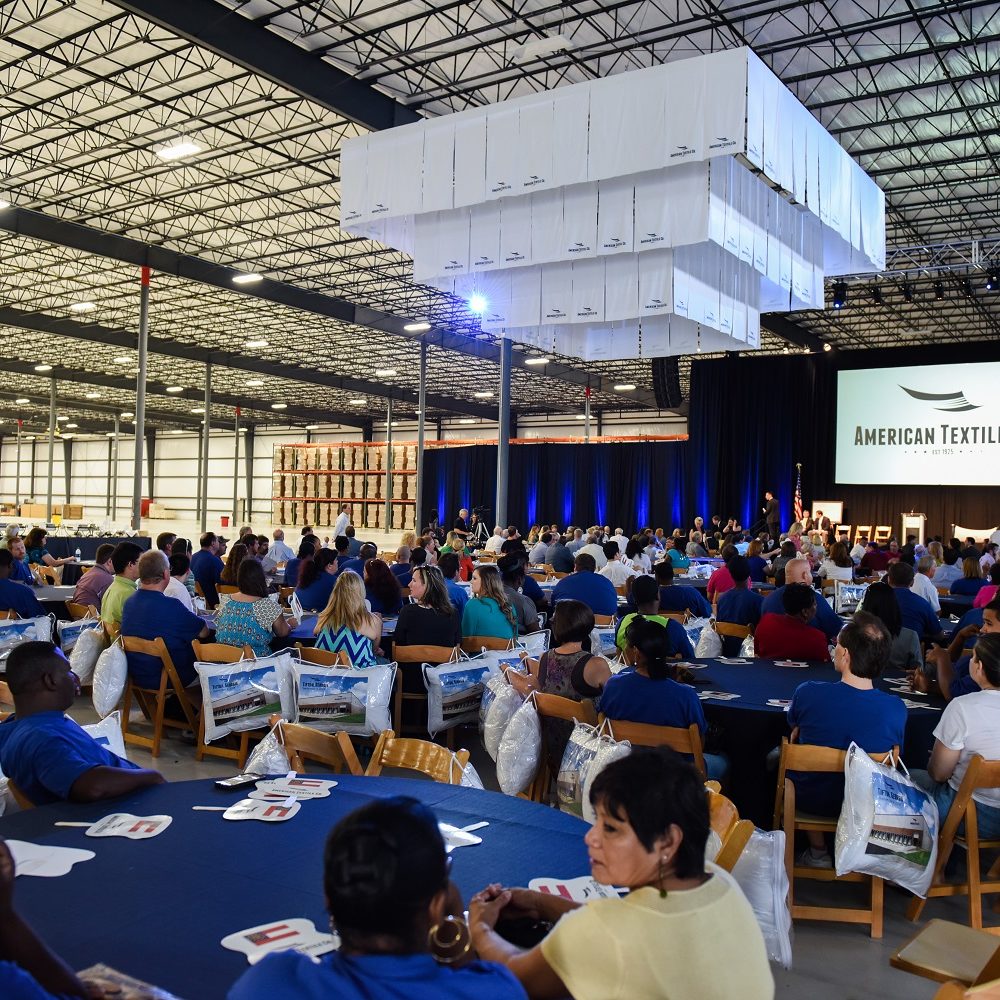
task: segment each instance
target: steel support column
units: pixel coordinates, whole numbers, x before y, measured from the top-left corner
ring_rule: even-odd
[[[151,271],[149,267],[143,265],[140,272],[140,301],[138,343],[138,367],[134,429],[134,457],[133,480],[132,514],[131,527],[137,531],[141,525],[141,513],[144,447],[145,443],[145,399],[148,343],[148,315]]]
[[[234,434],[233,496],[233,524],[234,528],[238,528],[239,522],[239,512],[238,508],[239,500],[239,471],[240,449],[240,418],[241,412],[239,407],[235,411]]]
[[[18,418],[17,423],[16,456],[15,497],[15,509],[19,514],[20,496],[21,455],[21,442],[22,420]]]
[[[205,362],[204,419],[202,433],[202,448],[200,473],[202,494],[202,501],[200,527],[202,533],[207,532],[208,512],[208,476],[210,437],[210,418],[212,394],[212,363],[210,359]]]
[[[111,502],[111,517],[113,521],[117,516],[120,445],[120,418],[116,415],[114,421],[113,448],[113,467],[110,486]]]
[[[54,461],[54,447],[56,424],[56,401],[57,387],[56,378],[51,378],[50,383],[50,399],[48,432],[49,436],[48,445],[47,488],[47,509],[46,520],[51,524],[53,512],[53,483]]]
[[[508,524],[507,509],[509,473],[509,451],[512,361],[512,342],[503,336],[500,341],[500,391],[498,411],[498,432],[497,489],[495,508],[496,523],[502,525]]]
[[[418,419],[417,442],[414,529],[418,535],[422,532],[424,524],[423,513],[424,464],[425,432],[426,393],[428,348],[426,342],[421,342],[420,350],[418,398]]]
[[[391,527],[392,497],[392,433],[393,401],[390,397],[387,403],[386,448],[386,457],[385,474],[386,478],[385,493],[385,515],[383,523],[383,530],[389,531]]]
[[[253,517],[253,486],[254,464],[255,428],[254,424],[248,424],[244,438],[245,477],[246,485],[246,505],[247,519],[252,525]]]
[[[64,481],[65,501],[67,505],[72,503],[71,495],[72,491],[71,481],[72,477],[72,461],[73,439],[64,437],[62,442],[64,455]]]

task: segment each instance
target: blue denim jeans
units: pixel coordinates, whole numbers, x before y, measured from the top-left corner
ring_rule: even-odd
[[[947,782],[935,782],[925,770],[910,770],[910,776],[914,782],[929,793],[937,804],[939,813],[939,822],[942,827],[958,791]],[[988,806],[977,802],[976,807],[978,834],[981,839],[1000,839],[1000,808]],[[958,830],[964,834],[964,821]]]

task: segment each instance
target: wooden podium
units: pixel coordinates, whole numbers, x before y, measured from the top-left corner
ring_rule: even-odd
[[[926,516],[924,513],[910,512],[901,514],[901,522],[900,545],[905,544],[906,539],[909,534],[915,534],[918,544],[924,544]]]

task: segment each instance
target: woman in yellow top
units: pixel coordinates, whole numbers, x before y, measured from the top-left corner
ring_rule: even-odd
[[[469,905],[470,935],[479,959],[501,963],[516,975],[531,998],[573,997],[577,1000],[772,1000],[775,991],[762,934],[748,902],[731,875],[703,860],[709,825],[707,795],[697,771],[670,750],[660,748],[637,751],[610,764],[593,782],[590,797],[597,820],[586,836],[593,877],[601,884],[628,887],[627,897],[597,899],[582,905],[558,896],[491,885],[472,898]],[[495,930],[498,919],[527,918],[555,924],[540,944],[526,951],[506,942]]]

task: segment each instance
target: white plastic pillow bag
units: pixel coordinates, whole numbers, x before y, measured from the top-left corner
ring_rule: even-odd
[[[102,630],[102,625],[99,618],[85,618],[72,621],[57,621],[56,626],[59,639],[59,644],[64,654],[69,655],[74,648],[79,638],[85,631],[94,630]]]
[[[714,621],[710,621],[701,631],[695,650],[697,658],[714,658],[720,656],[722,652],[722,641],[714,626]]]
[[[496,761],[501,741],[511,720],[522,704],[521,696],[509,683],[504,682],[497,692],[486,715],[482,740],[484,747],[492,759]]]
[[[696,650],[702,634],[706,627],[711,627],[712,618],[690,618],[682,625],[693,648]]]
[[[354,735],[369,736],[391,728],[390,711],[396,667],[395,663],[363,669],[345,668],[329,668],[293,661],[292,666],[295,682],[297,721],[323,731],[342,731]]]
[[[739,656],[742,658],[755,658],[755,644],[753,635],[751,633],[742,641],[739,652]]]
[[[94,707],[102,719],[106,717],[114,711],[122,700],[128,677],[128,669],[127,658],[119,639],[101,653],[94,668],[92,696]]]
[[[873,760],[853,742],[845,757],[845,795],[837,827],[835,846],[835,862],[838,876],[854,872],[880,877],[909,890],[918,896],[925,897],[933,875],[937,856],[939,817],[936,802],[912,781],[908,775]]]
[[[291,768],[287,752],[277,734],[283,722],[279,721],[253,750],[248,759],[244,768],[245,773],[268,775],[286,775]]]
[[[764,832],[758,829],[753,832],[733,870],[733,875],[751,906],[763,935],[769,959],[780,964],[787,969],[792,966],[791,919],[788,907],[788,880],[784,861],[785,836],[783,831]]]
[[[209,743],[231,733],[267,728],[270,716],[277,712],[288,718],[295,713],[291,667],[292,654],[287,651],[270,656],[244,660],[227,664],[197,662],[193,665],[199,676],[202,693],[202,712],[204,720],[205,742]]]
[[[550,630],[541,630],[522,636],[517,639],[517,648],[526,650],[531,657],[537,657],[549,648],[550,634]]]
[[[606,733],[600,733],[593,758],[586,773],[581,796],[582,812],[583,819],[592,824],[596,821],[596,813],[590,801],[590,792],[594,781],[601,772],[613,761],[629,755],[633,748],[628,740],[618,741]]]
[[[48,616],[39,616],[34,618],[9,620],[0,620],[0,662],[6,661],[7,656],[17,646],[28,641],[51,641],[52,635],[52,619]]]
[[[98,659],[107,646],[107,637],[103,627],[85,629],[77,638],[69,655],[69,661],[72,669],[78,678],[81,684],[87,684],[91,682]]]
[[[558,808],[562,811],[578,816],[583,816],[582,802],[584,782],[597,750],[598,742],[598,733],[594,726],[574,720],[573,730],[568,740],[558,772],[556,784]]]
[[[449,777],[453,780],[456,769],[461,769],[461,777],[459,783],[460,787],[472,788],[484,790],[484,786],[478,773],[469,761],[463,768],[453,752],[449,767]]]
[[[528,698],[514,714],[501,739],[496,758],[498,783],[505,794],[514,796],[524,791],[535,778],[542,753],[542,740],[541,721],[532,698]]]
[[[80,727],[97,743],[124,760],[128,760],[121,728],[121,712],[116,710],[110,714],[100,722]]]
[[[436,666],[423,664],[424,683],[428,694],[428,711],[427,726],[429,734],[433,737],[439,732],[478,720],[485,682],[499,670],[492,662],[475,659]]]

